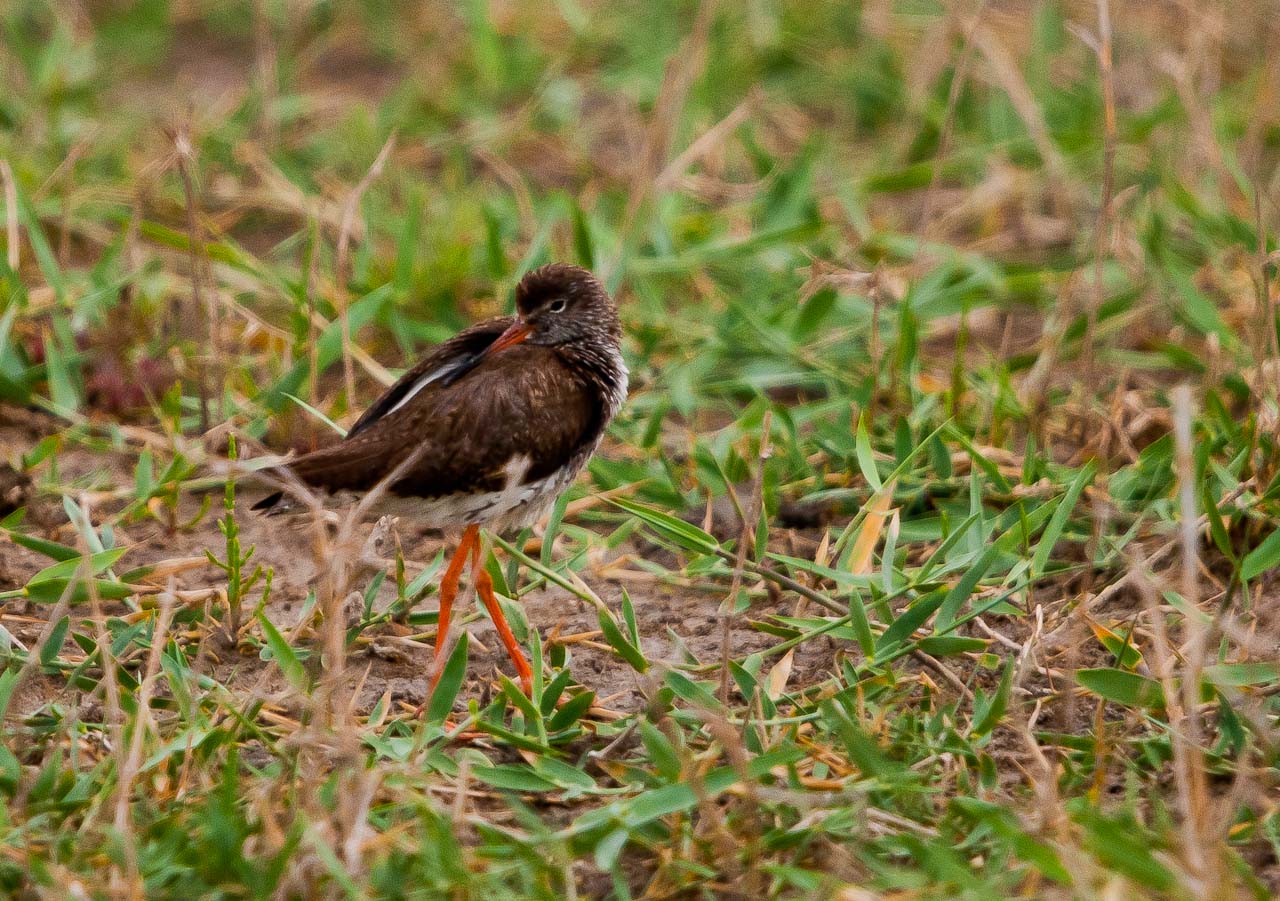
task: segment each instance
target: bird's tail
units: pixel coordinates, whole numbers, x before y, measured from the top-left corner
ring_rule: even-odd
[[[393,461],[396,449],[383,443],[357,438],[305,454],[282,465],[265,471],[267,477],[275,476],[276,483],[294,478],[310,486],[334,491],[344,489],[367,490],[378,482],[387,466]],[[257,511],[268,511],[278,508],[286,491],[278,490],[257,501],[250,509]]]
[[[250,507],[251,511],[262,512],[269,512],[273,511],[284,497],[284,491],[274,491],[255,503]]]

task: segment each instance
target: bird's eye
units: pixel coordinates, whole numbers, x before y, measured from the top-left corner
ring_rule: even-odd
[[[548,310],[552,313],[559,313],[565,310],[567,303],[565,299],[561,298],[557,298],[548,305]]]

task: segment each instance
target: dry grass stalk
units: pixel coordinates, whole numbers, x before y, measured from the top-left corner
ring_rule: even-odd
[[[1105,263],[1109,257],[1112,239],[1111,228],[1111,209],[1114,190],[1114,168],[1116,137],[1116,105],[1113,63],[1113,35],[1109,0],[1097,0],[1098,43],[1095,49],[1098,57],[1102,87],[1104,116],[1102,189],[1096,227],[1093,267],[1093,301],[1086,306],[1086,326],[1082,349],[1085,384],[1094,384],[1094,346],[1098,316],[1105,299],[1104,271]]]
[[[276,87],[278,54],[273,32],[273,24],[266,8],[266,0],[253,0],[252,10],[253,28],[254,78],[259,93],[260,113],[257,121],[259,138],[269,146],[274,145],[277,132],[273,110],[276,100]]]
[[[191,168],[195,161],[195,149],[188,130],[176,129],[170,135],[175,151],[174,158],[184,191],[188,245],[193,303],[197,311],[202,311],[206,318],[208,346],[205,354],[199,356],[198,386],[200,403],[201,431],[206,433],[210,427],[209,396],[212,385],[221,385],[221,379],[210,371],[211,366],[220,366],[224,356],[221,348],[219,310],[215,293],[210,292],[207,306],[204,298],[203,283],[206,270],[206,263],[199,222],[199,210]],[[219,390],[218,419],[223,419],[222,397],[223,391]]]
[[[84,580],[87,587],[102,675],[99,685],[102,691],[104,726],[108,732],[113,750],[118,754],[124,752],[126,719],[121,702],[121,691],[117,675],[117,661],[112,645],[112,638],[105,625],[106,619],[92,574],[91,549],[82,530],[79,534],[80,566],[74,582]],[[113,865],[110,871],[110,887],[114,897],[140,900],[144,897],[136,841],[136,833],[132,826],[132,809],[126,797],[121,801],[120,792],[129,792],[132,787],[119,780],[113,823],[120,840],[124,858],[123,873],[119,866]],[[82,495],[80,501],[84,529],[92,529],[92,514],[88,499]]]
[[[1256,259],[1258,291],[1258,314],[1265,337],[1255,349],[1255,356],[1261,362],[1268,354],[1275,372],[1280,372],[1280,337],[1277,333],[1275,303],[1271,296],[1270,277],[1271,262],[1267,253],[1267,234],[1262,209],[1262,195],[1261,178],[1254,180],[1253,205],[1256,235]],[[1260,380],[1263,393],[1274,405],[1280,388],[1275,377],[1268,378],[1264,376]],[[1259,374],[1266,373],[1270,368],[1264,364],[1257,367]]]
[[[687,148],[668,163],[654,180],[654,188],[659,191],[669,190],[693,165],[720,147],[737,128],[751,116],[761,99],[760,93],[754,90],[722,119],[693,141]]]
[[[16,695],[33,672],[38,667],[57,624],[68,614],[75,586],[74,580],[68,582],[59,599],[44,618],[44,624],[34,646],[17,674],[10,692],[11,697]],[[4,720],[0,722],[0,726],[5,725],[14,714],[13,704],[6,709]]]
[[[759,864],[762,851],[761,842],[765,827],[760,808],[760,800],[756,790],[757,781],[751,778],[749,771],[751,756],[742,738],[742,733],[715,711],[703,711],[704,722],[708,731],[722,749],[741,780],[736,789],[743,821],[733,832],[726,832],[733,863],[739,861],[734,888],[744,897],[762,897],[767,892]],[[750,723],[743,723],[742,730],[751,728]]]
[[[518,210],[520,221],[520,233],[522,240],[532,240],[538,226],[537,214],[528,184],[524,176],[504,158],[478,146],[472,151],[477,160],[489,168],[510,191]]]
[[[172,594],[166,594],[161,597],[160,611],[155,623],[144,677],[138,689],[136,701],[136,713],[128,750],[119,765],[114,825],[120,835],[132,835],[132,817],[131,806],[133,785],[141,770],[147,734],[153,727],[150,706],[160,672],[161,656],[165,647],[172,618],[176,608]],[[174,587],[170,579],[170,591]]]
[[[325,510],[318,496],[286,470],[280,477],[285,491],[309,505],[314,551],[319,573],[319,606],[323,621],[320,633],[322,671],[311,697],[298,700],[310,710],[307,726],[293,722],[291,740],[309,759],[299,792],[305,800],[296,815],[305,819],[313,853],[299,855],[292,878],[299,886],[314,886],[321,877],[317,856],[338,861],[353,879],[364,874],[364,854],[376,834],[369,822],[369,813],[383,776],[363,766],[356,726],[355,699],[363,683],[363,676],[346,696],[346,600],[359,568],[365,564],[364,543],[357,539],[354,531],[370,508],[380,500],[389,486],[419,460],[415,453],[377,485],[340,520],[336,534],[331,540],[327,531]],[[336,768],[340,782],[338,806],[331,810],[320,799],[321,790]],[[308,623],[301,620],[287,639],[293,643]],[[250,695],[258,695],[264,685],[261,677]]]
[[[430,447],[421,445],[364,495],[342,518],[335,538],[330,542],[319,517],[312,513],[315,526],[317,562],[321,571],[321,588],[320,605],[324,620],[324,673],[314,699],[317,714],[336,728],[340,705],[337,690],[342,680],[345,667],[346,622],[343,613],[343,606],[358,568],[365,565],[364,544],[355,538],[355,528],[395,483],[415,466]]]
[[[348,774],[349,784],[340,801],[337,812],[343,862],[349,875],[354,878],[360,877],[365,871],[364,860],[364,850],[378,835],[369,822],[369,815],[374,798],[382,780],[381,771],[363,767],[357,757],[351,761]]]
[[[1184,851],[1191,874],[1199,882],[1197,894],[1202,897],[1219,897],[1222,886],[1219,847],[1221,838],[1213,835],[1218,825],[1209,797],[1205,765],[1201,748],[1203,730],[1199,714],[1201,680],[1209,631],[1199,612],[1199,534],[1194,475],[1193,442],[1194,403],[1189,385],[1178,385],[1172,393],[1176,466],[1181,514],[1181,591],[1186,608],[1183,620],[1187,640],[1184,645],[1180,700],[1174,682],[1175,658],[1164,626],[1163,615],[1155,606],[1154,591],[1143,590],[1143,599],[1150,614],[1157,665],[1170,714],[1170,724],[1174,733],[1173,750],[1179,802],[1181,809]]]
[[[71,213],[71,198],[75,172],[75,165],[79,158],[90,145],[87,138],[74,144],[63,161],[55,172],[55,176],[61,175],[60,215],[57,258],[59,267],[66,269],[70,261]]]
[[[721,620],[720,701],[727,707],[730,687],[731,631],[748,553],[754,550],[758,523],[763,504],[763,487],[764,469],[772,453],[771,442],[772,410],[766,410],[762,419],[759,451],[749,507],[739,511],[742,521],[732,580],[728,595],[722,603],[720,611]]]
[[[7,263],[10,270],[17,272],[20,261],[20,244],[16,186],[12,169],[7,159],[0,158],[0,180],[3,184],[6,208],[6,241]]]
[[[368,170],[348,196],[344,205],[337,243],[335,270],[336,287],[341,300],[342,348],[344,382],[348,410],[354,404],[354,373],[349,315],[349,257],[351,236],[361,199],[374,180],[380,176],[387,161],[396,144],[397,136],[394,131],[386,141]]]
[[[336,234],[341,228],[345,205],[324,197],[309,195],[295,184],[282,172],[264,149],[256,143],[247,142],[236,147],[237,158],[254,174],[257,187],[236,185],[234,190],[228,190],[217,182],[209,187],[209,195],[212,200],[231,205],[248,206],[262,211],[295,218],[300,222],[315,220],[322,228],[331,230]]]
[[[682,116],[689,89],[705,65],[710,29],[714,18],[715,0],[701,0],[691,32],[680,49],[668,62],[642,152],[638,158],[633,174],[631,188],[618,236],[619,245],[612,261],[601,269],[606,284],[620,265],[641,210],[656,188],[659,168],[668,157]]]
[[[921,210],[917,228],[924,242],[928,241],[933,231],[931,214],[933,201],[940,178],[943,164],[950,150],[956,109],[962,89],[966,83],[974,49],[973,37],[990,0],[982,0],[965,25],[961,47],[954,66],[948,94],[947,103],[930,181],[921,204]]]
[[[1052,379],[1059,370],[1058,366],[1067,331],[1071,323],[1071,316],[1065,313],[1073,307],[1075,293],[1079,288],[1080,272],[1076,269],[1067,278],[1058,294],[1054,309],[1046,316],[1043,323],[1036,361],[1018,388],[1019,401],[1030,411],[1037,412],[1044,409],[1048,392],[1052,386]],[[1043,446],[1042,417],[1033,416],[1031,422],[1033,428],[1037,430],[1036,439]]]
[[[1212,3],[1186,3],[1184,9],[1185,43],[1180,56],[1169,50],[1160,58],[1160,66],[1172,78],[1180,100],[1186,110],[1193,140],[1188,145],[1188,164],[1197,171],[1206,165],[1210,168],[1225,196],[1233,194],[1234,178],[1216,138],[1217,125],[1207,95],[1216,90],[1220,71],[1224,24],[1220,5]]]
[[[319,409],[319,315],[316,309],[317,281],[320,227],[316,218],[312,216],[309,239],[308,262],[305,285],[307,307],[308,345],[308,401],[313,408]],[[313,418],[309,418],[308,433],[310,449],[316,449],[316,423]]]
[[[1066,163],[1053,141],[1050,131],[1033,93],[1022,74],[1017,61],[997,36],[987,26],[979,25],[972,34],[972,41],[986,60],[991,77],[1007,95],[1016,112],[1025,125],[1040,156],[1049,172],[1051,182],[1060,185],[1067,185],[1072,183]]]

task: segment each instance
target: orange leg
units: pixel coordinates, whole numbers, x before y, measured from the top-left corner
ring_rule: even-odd
[[[441,581],[439,592],[439,611],[437,633],[430,684],[430,689],[432,693],[442,674],[446,658],[444,652],[448,638],[452,609],[461,575],[468,559],[479,546],[479,531],[477,525],[470,525],[466,528]]]
[[[532,694],[532,671],[516,640],[496,598],[491,577],[481,564],[479,543],[472,545],[472,575],[480,598],[487,610],[510,657],[516,668],[520,682],[526,695]]]

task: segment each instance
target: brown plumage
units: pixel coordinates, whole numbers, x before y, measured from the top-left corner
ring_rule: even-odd
[[[503,317],[476,324],[436,347],[366,410],[342,442],[289,461],[288,468],[303,482],[330,490],[369,490],[412,456],[412,463],[388,489],[396,494],[422,499],[421,515],[427,524],[441,528],[489,523],[507,515],[506,525],[522,525],[541,513],[586,461],[625,395],[627,374],[619,352],[620,327],[611,301],[594,277],[577,267],[553,264],[528,274],[517,289],[518,317]],[[484,510],[486,496],[551,479],[551,483],[511,509],[501,501]],[[494,352],[490,349],[503,334],[522,322],[533,329],[522,341]],[[526,460],[516,485],[510,485],[513,463]],[[274,505],[278,494],[259,503],[258,509]],[[565,309],[551,313],[550,305],[564,300]]]
[[[412,454],[419,459],[390,488],[394,493],[431,500],[459,493],[500,491],[505,481],[504,467],[514,455],[528,454],[533,461],[525,480],[542,478],[563,465],[579,447],[597,438],[602,418],[598,413],[599,393],[590,383],[579,383],[552,348],[519,346],[506,349],[449,385],[438,379],[417,393],[404,407],[386,416],[396,401],[397,388],[406,393],[418,379],[458,359],[455,347],[484,338],[487,346],[510,326],[510,317],[474,326],[443,345],[410,372],[364,415],[341,443],[300,457],[288,466],[304,482],[331,490],[368,490]]]
[[[585,465],[626,395],[627,371],[620,353],[621,328],[614,305],[599,281],[585,269],[554,263],[528,273],[516,288],[516,315],[478,323],[436,347],[366,410],[341,443],[289,460],[284,465],[303,482],[330,490],[366,491],[394,475],[387,489],[396,494],[418,499],[421,522],[438,528],[463,528],[463,539],[442,583],[440,642],[447,630],[449,608],[463,561],[470,555],[480,592],[524,680],[529,674],[478,563],[477,527],[501,530],[535,522]],[[272,508],[282,496],[278,493],[261,500],[254,509]]]

